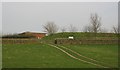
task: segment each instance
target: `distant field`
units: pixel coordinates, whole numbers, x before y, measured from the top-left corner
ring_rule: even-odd
[[[90,33],[80,32],[65,32],[61,33],[58,33],[51,35],[46,36],[43,38],[42,39],[43,42],[48,43],[54,43],[54,40],[57,39],[62,39],[60,38],[64,39],[62,38],[67,39],[68,39],[69,36],[73,36],[75,40],[88,40],[86,39],[91,40],[117,40],[118,38],[118,36],[120,36],[120,34],[118,35],[113,33],[98,33],[97,32],[96,37],[94,33]]]
[[[98,68],[100,67],[91,64],[80,61],[77,60],[70,57],[64,53],[57,49],[53,47],[46,44],[7,44],[3,44],[3,68],[57,68],[55,67],[60,68]],[[103,62],[107,64],[109,65],[107,66],[113,67],[117,67],[118,63],[117,65],[118,55],[117,57],[118,52],[117,49],[118,49],[117,45],[61,45],[63,46],[71,49],[81,54],[86,56],[97,60],[101,62]]]
[[[95,33],[91,33],[79,32],[64,32],[62,33],[58,33],[44,37],[43,40],[48,40],[58,38],[69,38],[67,37],[72,36],[76,39],[83,39],[81,38],[85,39],[88,38],[86,39],[90,38],[88,39],[93,39],[95,37],[94,34]],[[117,36],[120,36],[120,34],[118,35],[117,35],[113,33],[97,33],[96,36],[97,39],[114,39],[119,37]]]

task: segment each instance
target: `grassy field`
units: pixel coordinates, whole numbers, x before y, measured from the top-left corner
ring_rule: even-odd
[[[97,32],[96,37],[94,33],[90,33],[80,32],[64,32],[62,33],[58,33],[51,35],[46,36],[43,38],[42,39],[43,42],[48,43],[54,43],[55,38],[56,39],[63,38],[68,39],[69,36],[73,36],[76,41],[76,39],[81,40],[87,40],[85,39],[91,40],[95,40],[93,39],[98,40],[109,40],[118,39],[118,36],[120,36],[120,33],[119,35],[112,33],[98,33]]]
[[[57,49],[46,44],[3,44],[3,68],[98,68],[98,66],[97,66],[80,61],[74,59],[70,57],[64,53]],[[80,53],[81,54],[86,56],[97,60],[101,62],[103,62],[107,64],[111,67],[117,67],[117,63],[118,61],[117,56],[118,58],[117,53],[118,53],[117,48],[118,48],[117,45],[62,45],[73,50]]]
[[[85,33],[85,32],[63,32],[63,33],[56,33],[57,34],[49,35],[49,36],[46,36],[43,38],[43,40],[51,40],[51,39],[55,39],[55,38],[68,38],[69,36],[74,36],[76,39],[87,38],[91,39],[95,37],[94,35],[94,33]],[[119,38],[117,37],[118,35],[114,34],[114,33],[98,33],[96,34],[96,38],[107,38],[107,39],[109,38],[112,39],[113,38],[114,39],[114,38]],[[120,36],[120,35],[119,36]]]
[[[83,55],[96,60],[105,65],[109,67],[117,67],[118,65],[118,45],[61,45],[75,51]]]

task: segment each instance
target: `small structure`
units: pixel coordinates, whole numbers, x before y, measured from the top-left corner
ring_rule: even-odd
[[[33,36],[38,39],[40,39],[46,36],[46,33],[42,33],[32,32],[24,32],[19,34],[20,35],[29,35]]]
[[[68,39],[74,39],[74,37],[73,36],[69,36]]]

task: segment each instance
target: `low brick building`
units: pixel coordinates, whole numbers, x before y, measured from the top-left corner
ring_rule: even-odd
[[[40,39],[46,36],[46,33],[42,33],[32,32],[24,32],[19,35],[28,35],[33,36],[38,39]]]

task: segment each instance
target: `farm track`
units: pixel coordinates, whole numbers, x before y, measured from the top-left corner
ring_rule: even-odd
[[[94,65],[99,67],[106,68],[110,68],[104,65],[100,62],[91,58],[89,58],[78,53],[74,51],[63,46],[58,45],[60,46],[58,46],[50,44],[48,45],[58,49],[59,50],[66,54],[72,58],[86,63]]]
[[[64,49],[66,49],[66,51],[69,51],[80,57],[83,57],[81,58],[89,60],[95,63],[101,64],[101,65],[109,67],[108,66],[110,67],[110,65],[103,62],[98,61],[92,58],[84,56],[85,55],[82,55],[79,53],[75,51],[73,51],[73,50],[60,45],[57,46],[60,47]]]

